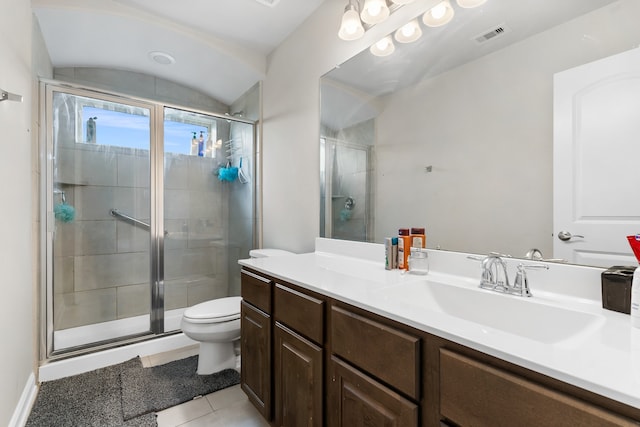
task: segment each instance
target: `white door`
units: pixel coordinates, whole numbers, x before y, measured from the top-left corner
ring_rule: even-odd
[[[554,78],[554,258],[562,258],[574,263],[606,267],[614,265],[638,265],[625,236],[640,233],[640,47],[629,51],[559,73]]]

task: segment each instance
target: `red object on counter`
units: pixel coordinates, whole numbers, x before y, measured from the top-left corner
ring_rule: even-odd
[[[639,263],[640,263],[640,234],[636,234],[636,235],[627,236],[627,238],[634,254]]]

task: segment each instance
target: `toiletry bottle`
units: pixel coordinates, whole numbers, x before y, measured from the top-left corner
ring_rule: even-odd
[[[640,329],[640,267],[635,269],[633,276],[631,290],[631,311],[630,311],[632,326]]]
[[[392,264],[391,262],[392,269],[397,269],[398,267],[398,238],[393,236],[392,241]]]
[[[392,238],[385,238],[385,269],[390,271],[393,267],[392,256],[393,247],[392,249]]]
[[[411,242],[411,247],[422,248],[426,248],[426,241],[425,228],[411,228],[410,232]]]
[[[408,228],[400,228],[398,234],[399,232],[398,241],[398,268],[404,270],[408,269],[408,264],[407,262],[410,251],[411,243],[410,233]]]
[[[204,142],[204,138],[203,131],[200,131],[200,135],[198,141],[198,155],[199,157],[203,157],[204,155],[204,148],[205,150]]]
[[[191,146],[190,153],[192,155],[196,155],[198,152],[198,147],[197,132],[193,132],[192,131],[193,135],[191,142]]]

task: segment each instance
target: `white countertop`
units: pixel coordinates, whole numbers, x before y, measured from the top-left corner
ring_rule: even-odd
[[[318,239],[315,253],[288,256],[240,260],[240,264],[271,276],[370,311],[426,332],[452,341],[632,406],[640,409],[640,329],[631,327],[630,317],[624,314],[602,309],[600,299],[600,269],[550,264],[550,271],[530,271],[529,279],[533,297],[526,299],[478,289],[480,266],[476,261],[469,260],[465,254],[430,251],[430,273],[425,276],[407,274],[397,270],[388,271],[384,269],[382,245],[368,244]],[[444,285],[463,288],[464,292],[488,292],[497,297],[509,299],[500,302],[515,301],[513,305],[526,303],[563,308],[588,314],[590,319],[595,319],[589,327],[568,339],[554,339],[553,327],[545,324],[545,319],[514,319],[528,324],[529,336],[464,319],[454,314],[432,309],[431,301],[420,301],[410,295],[423,295],[426,287]],[[509,322],[521,314],[516,309],[512,314],[504,313],[504,322]],[[480,295],[473,301],[482,304],[484,296]]]

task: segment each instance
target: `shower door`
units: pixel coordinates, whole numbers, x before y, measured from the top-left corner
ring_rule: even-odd
[[[320,236],[346,240],[365,241],[371,241],[372,232],[371,197],[371,184],[370,180],[371,170],[371,146],[346,142],[331,138],[322,137],[320,142],[321,170],[321,213]]]
[[[245,258],[254,241],[255,198],[253,180],[255,125],[247,120],[177,109],[160,104],[45,83],[46,166],[43,170],[43,252],[45,281],[43,314],[46,319],[45,358],[113,346],[125,340],[136,341],[180,330],[181,315],[187,307],[209,299],[239,294],[239,258]],[[220,179],[224,171],[236,172]]]
[[[113,339],[150,333],[150,284],[158,278],[152,278],[151,258],[152,246],[150,230],[152,198],[150,168],[153,149],[151,142],[155,135],[151,123],[155,105],[107,96],[89,96],[82,91],[65,88],[48,87],[46,91],[49,122],[46,172],[47,242],[50,246],[47,258],[47,301],[47,314],[51,337],[48,341],[48,353],[81,347],[92,343],[105,342]]]

